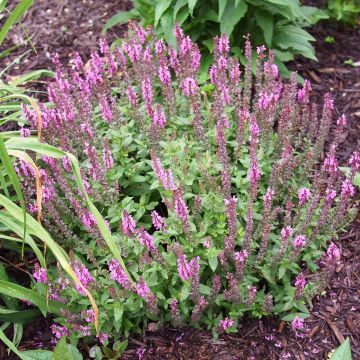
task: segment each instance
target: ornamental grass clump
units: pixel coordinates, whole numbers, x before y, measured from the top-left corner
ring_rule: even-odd
[[[330,94],[326,94],[321,107],[310,101],[311,85],[307,80],[299,89],[294,75],[289,82],[279,78],[273,54],[262,47],[257,48],[256,76],[252,75],[252,51],[250,41],[246,40],[245,53],[248,64],[241,70],[237,59],[229,57],[229,39],[224,35],[214,38],[214,61],[207,76],[199,74],[200,50],[176,25],[177,50],[154,37],[151,29],[146,30],[132,23],[130,32],[120,48],[116,47],[111,52],[104,40],[100,44],[100,53],[93,53],[87,65],[76,55],[67,71],[54,56],[56,71],[55,81],[49,84],[50,107],[42,106],[42,131],[43,141],[76,155],[80,161],[84,187],[106,221],[124,260],[126,269],[111,254],[99,231],[96,220],[86,206],[84,195],[74,183],[68,158],[59,161],[45,156],[38,160],[42,172],[43,208],[43,225],[70,251],[72,264],[83,284],[92,294],[99,308],[99,334],[95,333],[90,305],[81,288],[73,287],[62,272],[53,264],[46,273],[37,266],[34,276],[52,297],[78,310],[55,319],[54,336],[97,336],[102,343],[115,340],[121,335],[148,327],[152,329],[165,322],[181,325],[205,326],[216,333],[235,331],[239,319],[246,314],[257,317],[270,314],[305,317],[307,313],[306,305],[321,289],[340,261],[341,251],[335,241],[338,232],[351,221],[355,212],[353,179],[360,166],[359,153],[352,154],[347,178],[338,166],[336,151],[346,124],[345,116],[339,117],[334,132],[330,131],[334,116],[334,106]],[[37,212],[29,167],[20,162],[17,167],[30,211]],[[34,130],[37,126],[34,114],[24,106],[24,113]],[[324,155],[324,145],[328,138],[330,142]]]

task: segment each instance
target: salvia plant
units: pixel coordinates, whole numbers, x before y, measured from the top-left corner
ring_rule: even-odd
[[[274,314],[294,319],[293,329],[301,333],[304,326],[301,318],[307,315],[306,304],[320,291],[339,263],[342,250],[335,243],[337,233],[350,222],[356,212],[353,179],[360,166],[360,153],[351,154],[348,177],[339,169],[336,153],[346,122],[345,115],[340,116],[332,132],[334,105],[329,93],[320,106],[310,101],[311,85],[307,80],[299,89],[294,75],[289,82],[282,80],[274,63],[274,54],[263,47],[257,47],[256,77],[252,76],[250,39],[246,39],[245,52],[247,63],[241,70],[237,60],[229,56],[229,38],[225,35],[214,38],[214,60],[207,77],[199,74],[200,54],[198,46],[176,25],[173,32],[177,42],[176,49],[153,36],[153,31],[130,23],[130,31],[121,46],[111,51],[105,41],[101,40],[99,53],[93,53],[87,65],[77,54],[72,60],[70,69],[65,69],[55,55],[56,75],[48,90],[51,106],[41,105],[41,126],[32,110],[24,105],[23,112],[31,127],[21,129],[21,137],[32,136],[32,131],[41,130],[42,141],[75,155],[79,160],[85,193],[75,185],[71,164],[67,157],[59,159],[43,156],[37,158],[42,187],[42,224],[70,254],[70,263],[83,287],[71,283],[66,273],[53,262],[46,270],[38,263],[33,272],[37,291],[69,306],[53,321],[52,330],[55,337],[95,337],[105,345],[132,331],[155,330],[162,324],[204,326],[213,331],[214,335],[236,330],[239,319],[245,315],[257,317]],[[37,214],[37,206],[32,169],[19,160],[16,166],[29,213]],[[85,205],[88,196],[105,219],[121,258],[115,257],[100,233],[97,220]],[[99,309],[99,330],[94,329],[95,314],[83,289],[91,293]],[[327,151],[324,155],[324,145],[328,138]]]

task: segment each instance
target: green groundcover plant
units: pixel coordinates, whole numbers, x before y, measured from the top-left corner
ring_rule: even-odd
[[[31,128],[21,128],[21,137],[31,138],[31,130],[41,130],[42,141],[73,154],[79,159],[85,192],[75,185],[68,156],[59,160],[46,156],[37,157],[42,187],[42,223],[56,241],[70,253],[70,263],[82,285],[74,285],[48,253],[48,269],[36,264],[33,274],[35,290],[52,300],[65,303],[68,309],[55,318],[52,330],[55,337],[84,338],[84,342],[98,341],[105,346],[121,336],[144,329],[155,330],[162,324],[204,326],[212,330],[215,336],[224,332],[236,332],[238,320],[245,315],[259,317],[275,313],[290,321],[300,337],[306,331],[303,320],[308,314],[307,305],[322,288],[340,262],[341,248],[332,241],[356,213],[353,181],[360,165],[359,153],[352,153],[346,177],[339,167],[336,158],[336,150],[346,124],[345,115],[340,116],[332,133],[334,105],[330,95],[326,94],[320,107],[310,101],[310,82],[298,89],[295,75],[287,83],[279,77],[272,50],[267,52],[263,46],[257,48],[256,78],[252,76],[250,39],[245,44],[246,67],[241,70],[237,60],[229,56],[229,38],[225,35],[214,38],[214,60],[208,74],[199,74],[200,50],[177,24],[174,29],[177,49],[154,37],[151,29],[146,30],[135,24],[130,24],[130,32],[120,47],[111,52],[105,41],[100,42],[100,53],[93,53],[86,66],[78,55],[73,58],[71,69],[65,70],[55,55],[56,75],[48,90],[51,107],[41,106],[41,126],[33,111],[24,105],[24,114]],[[32,169],[24,161],[17,161],[16,168],[29,212],[35,215],[38,211]],[[115,257],[100,233],[97,220],[86,206],[86,198],[90,198],[104,218],[121,257]],[[99,309],[99,331],[95,332],[95,314],[83,288],[91,293]],[[329,152],[323,154],[324,143],[330,134]]]

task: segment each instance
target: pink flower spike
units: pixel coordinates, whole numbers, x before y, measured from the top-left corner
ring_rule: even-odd
[[[227,317],[226,318],[220,321],[219,326],[222,331],[224,331],[233,326],[234,326],[235,322],[235,321]]]
[[[292,328],[294,331],[303,330],[305,328],[304,321],[302,318],[296,317],[295,317],[292,322]]]
[[[122,230],[125,235],[129,237],[133,236],[135,231],[136,225],[136,224],[132,216],[125,210],[124,210],[122,218]]]
[[[306,239],[305,236],[301,235],[297,235],[299,236],[296,236],[293,242],[293,247],[296,249],[300,249],[304,247],[306,243]]]
[[[48,280],[47,277],[46,269],[41,267],[40,267],[38,263],[35,264],[35,269],[33,273],[33,277],[37,280],[38,283],[42,283],[46,284]]]
[[[310,190],[306,188],[301,188],[298,190],[298,194],[299,204],[301,206],[310,198],[311,194]]]

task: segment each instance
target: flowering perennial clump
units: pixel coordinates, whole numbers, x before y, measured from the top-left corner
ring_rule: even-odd
[[[256,316],[302,312],[309,296],[320,290],[341,259],[340,247],[336,243],[336,235],[351,219],[355,211],[353,179],[360,167],[359,153],[351,155],[348,178],[339,168],[336,151],[346,124],[345,116],[340,117],[332,134],[334,105],[330,95],[325,95],[322,112],[318,115],[310,99],[311,85],[307,80],[299,89],[294,75],[288,82],[279,77],[273,53],[261,47],[257,49],[256,78],[252,77],[252,54],[250,41],[246,40],[245,53],[247,64],[241,70],[238,60],[229,56],[229,39],[224,35],[214,38],[214,60],[206,79],[199,75],[200,49],[175,25],[177,49],[154,37],[151,29],[146,30],[132,23],[130,33],[121,46],[111,51],[103,39],[100,44],[100,54],[93,53],[87,67],[77,54],[69,70],[64,69],[55,55],[56,75],[48,90],[52,107],[41,106],[43,141],[76,155],[80,161],[84,188],[106,220],[124,264],[112,255],[102,237],[96,219],[86,206],[84,195],[74,183],[68,158],[57,160],[44,156],[40,159],[43,193],[43,225],[73,253],[72,265],[83,286],[92,292],[100,310],[98,340],[102,343],[122,332],[139,331],[148,320],[160,322],[172,321],[175,326],[183,324],[205,324],[215,332],[234,331],[239,318],[245,314]],[[64,274],[59,273],[59,281],[52,280],[54,272],[36,266],[33,278],[45,284],[57,300],[79,307],[79,315],[67,313],[57,320],[64,328],[54,325],[53,330],[56,337],[68,332],[77,336],[95,335],[89,303],[81,288],[70,285]],[[36,174],[21,160],[17,167],[30,212],[36,212],[35,191],[29,179]],[[37,128],[36,115],[24,105],[24,114],[33,129]],[[295,318],[292,324],[295,331],[304,330],[302,318]],[[330,139],[327,154],[322,158],[326,139]],[[26,131],[22,131],[22,136],[31,135]]]

